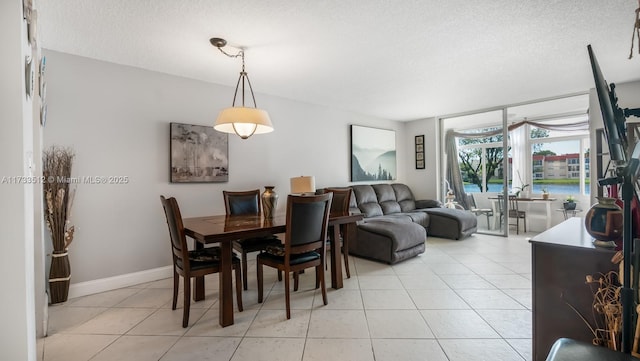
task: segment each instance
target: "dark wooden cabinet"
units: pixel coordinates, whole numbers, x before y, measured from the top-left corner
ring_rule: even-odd
[[[593,238],[586,232],[583,219],[574,217],[538,235],[531,239],[532,252],[533,336],[533,360],[544,361],[553,343],[561,336],[592,343],[593,335],[589,328],[572,307],[579,311],[593,326],[594,320],[592,309],[593,294],[586,282],[586,276],[617,270],[617,266],[610,261],[616,250],[595,247],[592,243]]]

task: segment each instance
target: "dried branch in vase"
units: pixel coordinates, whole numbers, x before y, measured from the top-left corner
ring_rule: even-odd
[[[600,274],[600,278],[596,279],[592,276],[587,276],[586,280],[594,295],[593,306],[593,316],[597,323],[596,334],[593,341],[595,345],[605,346],[613,350],[620,350],[621,342],[622,312],[621,298],[620,297],[621,287],[618,273],[613,270],[605,274]]]
[[[598,279],[591,275],[586,275],[586,283],[590,288],[594,296],[593,300],[592,315],[593,322],[591,322],[572,305],[569,302],[565,301],[568,306],[576,313],[589,329],[593,335],[592,344],[599,346],[603,346],[613,350],[620,350],[621,345],[622,307],[620,299],[621,284],[617,272],[611,271],[605,274],[600,273]]]
[[[75,155],[72,149],[53,146],[43,152],[43,173],[44,179],[43,188],[45,199],[45,221],[51,235],[54,252],[65,251],[73,239],[74,227],[70,224],[71,210],[75,192],[75,187],[70,189],[70,180],[73,160]]]

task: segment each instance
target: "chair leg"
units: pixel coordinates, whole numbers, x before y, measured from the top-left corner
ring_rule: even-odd
[[[280,281],[281,283],[282,279],[282,272],[281,270],[277,270],[278,277],[278,281]]]
[[[518,236],[519,232],[519,221],[520,217],[516,217],[516,233]]]
[[[184,328],[188,327],[189,316],[190,306],[190,301],[191,283],[191,279],[185,276],[184,281],[184,295],[183,316],[183,320],[182,327]]]
[[[236,289],[236,297],[237,301],[238,309],[241,313],[243,310],[242,292],[241,281],[241,269],[240,265],[236,265],[232,268],[234,268],[235,277]]]
[[[294,292],[299,290],[299,272],[293,272],[294,284]]]
[[[262,303],[263,301],[263,266],[259,259],[257,261],[257,277],[258,297],[258,303]]]
[[[342,253],[343,255],[345,270],[347,278],[350,278],[349,257],[348,248],[348,242],[347,242],[345,237],[343,237]]]
[[[248,281],[247,272],[248,268],[247,263],[247,253],[243,250],[241,255],[242,265],[242,275],[243,289],[246,290],[248,289]]]
[[[177,300],[179,284],[179,280],[180,276],[179,275],[175,270],[175,265],[174,267],[174,273],[173,278],[174,276],[173,289],[173,293],[172,310],[176,310],[177,306]]]
[[[286,313],[287,319],[291,319],[290,304],[290,288],[289,290],[290,284],[290,279],[288,274],[284,276],[285,284],[285,293]]]
[[[323,301],[324,305],[328,304],[326,288],[325,275],[324,270],[323,270],[321,265],[316,268],[316,272],[319,273],[320,285],[322,292]]]
[[[526,218],[527,217],[523,217],[524,227],[525,234],[527,232],[527,228],[526,223],[527,225]]]

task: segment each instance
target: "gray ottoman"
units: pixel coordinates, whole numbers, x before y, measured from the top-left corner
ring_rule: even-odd
[[[458,240],[463,239],[477,231],[477,218],[473,213],[465,210],[446,208],[426,208],[421,210],[429,214],[430,219],[428,233],[430,236],[446,238]]]
[[[410,221],[378,220],[373,220],[357,226],[358,235],[349,242],[349,253],[358,256],[391,264],[413,257],[425,251],[426,231],[424,227]]]

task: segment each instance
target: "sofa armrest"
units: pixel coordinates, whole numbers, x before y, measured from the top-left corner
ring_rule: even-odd
[[[442,207],[443,204],[438,200],[416,200],[415,203],[417,209],[432,208],[438,208]]]

